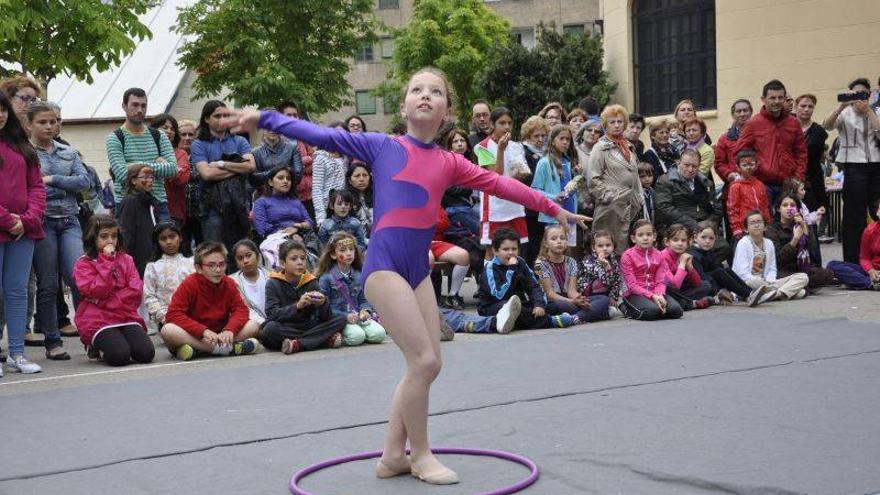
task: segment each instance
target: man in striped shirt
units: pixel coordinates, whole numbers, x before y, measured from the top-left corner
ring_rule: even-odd
[[[109,134],[106,139],[106,146],[111,175],[114,181],[114,197],[117,204],[121,202],[126,179],[128,165],[136,163],[145,163],[152,169],[155,180],[152,187],[152,194],[160,204],[155,210],[156,222],[170,219],[163,178],[174,176],[178,171],[173,148],[165,133],[149,129],[145,123],[147,108],[147,96],[142,88],[130,88],[124,92],[122,106],[126,116],[124,124],[116,131]],[[120,140],[119,132],[124,139]]]

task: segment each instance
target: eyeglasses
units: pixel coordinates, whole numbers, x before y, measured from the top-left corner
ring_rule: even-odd
[[[140,175],[136,176],[137,179],[146,181],[150,181],[154,180],[154,176],[152,175]]]
[[[28,103],[37,102],[41,101],[39,97],[32,96],[28,95],[22,95],[16,94],[14,97],[25,103]]]
[[[224,269],[227,265],[228,264],[224,261],[219,262],[202,263],[201,265],[202,267],[214,270],[219,269]]]

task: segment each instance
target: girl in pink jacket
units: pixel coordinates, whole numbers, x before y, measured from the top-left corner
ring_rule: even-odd
[[[648,220],[640,219],[635,222],[630,231],[630,240],[634,245],[622,254],[620,263],[626,287],[621,308],[626,316],[633,319],[640,320],[675,319],[682,317],[683,311],[675,299],[666,297],[666,283],[670,276],[668,268],[660,252],[654,246],[656,233],[653,226]]]
[[[83,239],[85,255],[75,263],[73,276],[81,297],[80,303],[76,311],[75,320],[81,340],[86,348],[90,358],[100,359],[112,366],[125,366],[133,360],[140,363],[151,363],[155,353],[153,343],[147,335],[145,323],[137,312],[141,302],[143,285],[132,258],[123,251],[123,241],[116,221],[111,215],[99,214],[91,218]]]
[[[692,236],[690,230],[682,224],[673,224],[666,231],[665,241],[666,247],[661,253],[661,257],[668,271],[668,277],[666,281],[667,295],[677,301],[684,311],[696,309],[703,309],[715,304],[719,304],[723,295],[724,299],[732,303],[733,298],[729,291],[722,289],[717,296],[713,295],[714,289],[709,281],[704,281],[693,265],[693,256],[686,252],[692,241]]]

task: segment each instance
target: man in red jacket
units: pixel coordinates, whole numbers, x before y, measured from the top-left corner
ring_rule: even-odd
[[[249,309],[242,300],[235,281],[225,275],[227,254],[225,246],[219,242],[207,241],[196,247],[194,255],[195,273],[185,278],[173,295],[166,314],[166,323],[161,330],[161,336],[169,350],[182,360],[192,359],[198,352],[212,355],[249,354],[261,351],[262,346],[256,338],[260,326],[254,321],[249,321]]]
[[[805,139],[799,123],[795,116],[785,111],[786,89],[780,81],[775,79],[764,85],[761,99],[763,104],[762,110],[744,125],[736,146],[736,153],[745,149],[753,149],[757,153],[759,166],[755,173],[756,177],[767,186],[770,203],[774,203],[780,191],[782,183],[786,178],[793,177],[803,181],[805,177],[807,162]]]

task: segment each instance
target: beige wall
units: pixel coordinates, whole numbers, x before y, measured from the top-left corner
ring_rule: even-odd
[[[584,24],[587,31],[592,30],[594,21],[600,18],[600,0],[495,0],[484,2],[509,21],[513,31],[536,27],[540,21],[546,23],[555,22],[557,29],[561,31],[564,25],[575,24]],[[355,91],[374,89],[386,79],[386,66],[381,56],[381,47],[379,42],[373,46],[374,62],[351,62],[348,80],[352,88],[352,98]],[[413,0],[400,0],[398,9],[377,9],[373,11],[380,21],[393,28],[398,28],[404,25],[412,15]],[[362,115],[369,130],[385,131],[392,116],[384,113],[381,99],[376,100],[377,111],[375,115]],[[318,117],[324,124],[334,120],[341,120],[356,112],[354,105],[344,107]]]
[[[815,94],[819,101],[814,119],[820,121],[837,105],[836,96],[854,77],[868,77],[874,85],[880,73],[880,2],[873,0],[805,0],[790,2],[767,0],[716,0],[716,17],[717,111],[701,112],[709,127],[709,133],[714,139],[730,126],[729,108],[734,100],[744,97],[750,99],[756,108],[760,108],[760,94],[763,84],[774,78],[780,79],[794,97],[805,92]],[[614,100],[632,110],[634,100],[631,13],[632,0],[603,0],[605,27],[605,66],[619,86]]]
[[[61,136],[80,152],[83,156],[83,161],[96,169],[102,181],[109,178],[108,168],[109,166],[106,153],[105,140],[108,135],[121,125],[123,121],[113,122],[89,123],[64,123],[62,129]]]

